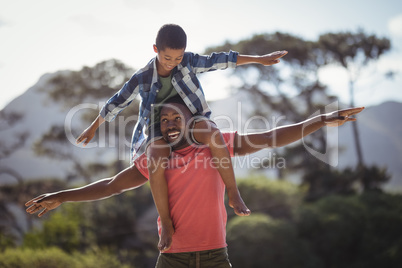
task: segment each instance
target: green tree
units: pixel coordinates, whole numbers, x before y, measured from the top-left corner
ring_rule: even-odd
[[[357,197],[351,197],[331,196],[322,199],[312,204],[304,206],[300,213],[300,219],[299,230],[301,238],[311,242],[314,253],[322,259],[323,267],[351,267],[350,264],[355,262],[358,258],[358,252],[361,244],[363,233],[362,228],[365,224],[367,212],[365,207],[359,201]]]
[[[18,223],[17,219],[9,208],[9,201],[6,196],[8,186],[6,185],[0,188],[1,195],[0,196],[0,214],[2,215],[0,221],[0,250],[2,250],[9,246],[14,246],[18,236],[22,235],[23,231]],[[0,140],[0,163],[2,163],[2,160],[6,159],[14,152],[24,146],[26,140],[29,136],[27,132],[21,132],[14,135],[14,140],[10,143],[6,143]],[[11,128],[22,119],[24,115],[20,113],[0,111],[0,131],[4,131]],[[24,191],[25,185],[23,178],[17,170],[12,169],[4,164],[0,164],[0,175],[5,177],[14,179],[16,187],[18,187],[19,191]]]
[[[41,228],[35,229],[25,234],[24,241],[24,246],[28,248],[44,249],[50,247],[57,247],[67,252],[71,253],[91,244],[93,242],[87,239],[93,236],[85,231],[89,224],[88,219],[85,215],[85,206],[82,204],[65,204],[62,208],[50,215],[48,219],[43,222],[43,226]]]
[[[320,36],[318,42],[323,51],[328,62],[337,64],[343,67],[348,74],[349,80],[350,104],[351,108],[355,106],[354,94],[356,82],[365,68],[372,62],[376,61],[388,51],[390,50],[391,46],[390,40],[386,38],[380,38],[375,35],[366,34],[362,29],[355,33],[350,32],[328,33]],[[364,161],[360,141],[358,127],[356,123],[351,125],[352,126],[355,143],[355,147],[357,155],[358,165],[360,167],[364,165]],[[367,185],[363,184],[365,190]]]
[[[134,191],[130,191],[117,196],[106,199],[99,202],[63,204],[57,211],[51,212],[42,219],[42,224],[41,228],[35,228],[24,235],[24,248],[41,249],[45,249],[51,247],[58,247],[69,253],[77,251],[82,252],[95,248],[99,248],[108,252],[116,256],[123,262],[138,265],[138,267],[147,267],[154,264],[158,253],[156,247],[158,239],[156,228],[156,216],[152,218],[149,223],[154,227],[151,232],[147,229],[142,229],[139,225],[139,219],[143,217],[147,213],[149,209],[154,208],[153,200],[149,187],[144,186]]]
[[[318,74],[321,69],[330,64],[339,63],[350,73],[351,89],[360,72],[368,63],[376,60],[391,48],[388,39],[365,34],[361,31],[355,34],[351,33],[330,33],[321,35],[317,41],[309,41],[293,35],[278,32],[271,34],[262,34],[234,43],[227,42],[221,46],[209,48],[206,52],[218,51],[232,49],[244,54],[256,54],[261,55],[271,51],[287,49],[290,53],[281,59],[282,63],[269,67],[258,65],[246,65],[236,68],[235,73],[240,79],[242,84],[234,90],[248,91],[254,97],[253,102],[255,114],[264,117],[268,114],[270,115],[285,116],[287,122],[298,122],[303,120],[318,111],[325,112],[327,108],[332,109],[338,108],[337,98],[328,93],[327,86],[321,83]],[[353,193],[356,184],[354,179],[350,178],[336,182],[335,180],[340,177],[337,171],[332,170],[329,166],[332,148],[327,144],[326,129],[322,129],[303,139],[303,144],[293,145],[274,150],[284,155],[287,171],[302,171],[302,182],[307,185],[309,190],[309,198],[314,199],[335,191],[324,185],[336,184],[340,194]],[[361,171],[352,171],[360,177],[370,178],[370,182],[362,181],[365,189],[369,190],[372,185],[380,186],[386,177],[381,172],[377,172],[379,183],[371,183],[377,179],[373,176],[362,175],[366,170],[377,167],[361,167]],[[306,151],[306,146],[312,148],[320,154],[320,161]],[[278,169],[278,178],[284,178],[285,169]],[[339,172],[348,176],[350,169]],[[352,127],[356,127],[355,122]]]
[[[238,188],[242,194],[242,196],[253,213],[255,212],[267,214],[274,218],[281,219],[290,220],[290,221],[294,220],[296,210],[301,204],[306,193],[298,185],[285,181],[278,181],[263,177],[249,177],[242,179],[237,179]]]
[[[122,264],[117,258],[108,252],[100,250],[90,250],[84,253],[79,253],[69,254],[58,248],[52,247],[53,248],[41,249],[8,249],[4,252],[0,252],[0,267],[9,268],[23,268],[27,267],[32,268],[72,268],[70,267],[79,268],[115,268],[142,267]]]
[[[128,67],[118,60],[113,59],[101,62],[92,67],[84,67],[78,71],[74,71],[60,72],[50,80],[48,84],[44,86],[42,90],[49,95],[51,100],[59,102],[64,105],[65,108],[69,109],[72,107],[83,103],[89,101],[105,100],[116,92],[122,85],[133,74],[134,70]]]
[[[274,219],[265,214],[254,213],[248,217],[236,217],[229,221],[227,228],[227,236],[230,260],[234,267],[253,268],[261,267],[261,268],[269,266],[281,268],[302,267],[319,267],[313,255],[309,252],[308,248],[302,241],[298,240],[296,229],[294,225],[286,221]]]
[[[391,177],[385,168],[380,168],[375,165],[370,166],[363,166],[359,168],[346,168],[343,170],[329,170],[325,168],[318,168],[307,171],[303,178],[304,178],[302,184],[308,187],[308,194],[305,198],[309,201],[316,200],[330,194],[347,195],[351,195],[356,194],[359,190],[359,183],[363,182],[366,186],[366,191],[382,191],[382,187]]]
[[[227,43],[220,47],[209,48],[207,52],[231,49],[238,51],[243,54],[265,54],[270,51],[287,49],[290,53],[282,58],[280,64],[268,67],[257,65],[247,65],[236,67],[235,74],[240,77],[242,84],[236,90],[249,92],[253,99],[255,114],[264,117],[268,115],[277,117],[284,116],[286,123],[291,123],[303,121],[318,111],[325,112],[324,107],[332,103],[337,104],[335,97],[328,94],[327,87],[320,82],[318,75],[319,71],[326,62],[323,52],[317,42],[306,40],[293,35],[276,32],[277,33],[256,35],[250,38],[233,44]],[[327,144],[326,134],[324,128],[305,138],[302,145],[300,143],[282,148],[274,149],[277,154],[282,154],[286,162],[286,169],[282,168],[277,169],[279,179],[284,178],[286,172],[299,172],[305,174],[314,169],[330,170],[329,164],[331,149]],[[324,159],[320,161],[308,153],[304,145],[307,145],[323,155]],[[317,184],[307,188],[312,189],[321,186]],[[307,181],[303,178],[306,183],[317,183],[314,181]]]
[[[359,259],[358,263],[361,264],[359,267],[399,267],[402,262],[402,232],[400,227],[402,226],[402,194],[390,194],[374,192],[370,192],[361,195],[360,200],[364,204],[368,211],[364,228],[364,232],[359,253]]]
[[[299,237],[310,244],[314,253],[321,261],[325,267],[399,267],[402,259],[402,233],[400,229],[402,222],[401,214],[402,210],[401,195],[394,195],[377,192],[371,192],[347,197],[341,196],[331,196],[323,198],[316,202],[303,205],[300,210],[298,225]]]

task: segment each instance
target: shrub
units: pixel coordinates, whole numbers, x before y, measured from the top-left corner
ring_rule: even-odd
[[[115,268],[128,268],[128,265],[123,265],[117,260],[118,259],[107,252],[99,251],[83,253],[77,253],[69,254],[55,247],[38,250],[17,248],[18,249],[6,249],[4,252],[0,253],[0,267],[3,268]]]
[[[229,257],[234,267],[250,268],[267,267],[285,268],[300,267],[320,267],[314,264],[315,259],[309,252],[307,247],[303,242],[298,240],[296,229],[293,225],[286,221],[282,220],[274,219],[267,215],[255,213],[248,217],[236,217],[229,221],[227,230],[228,236],[228,241]]]
[[[238,187],[244,200],[252,212],[264,213],[276,218],[293,220],[295,210],[299,207],[303,200],[304,195],[304,191],[300,189],[297,185],[286,181],[277,181],[262,177],[252,177],[244,179],[238,179]]]

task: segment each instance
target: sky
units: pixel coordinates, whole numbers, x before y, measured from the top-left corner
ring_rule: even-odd
[[[175,23],[181,25],[187,33],[188,39],[187,51],[202,53],[207,47],[220,45],[227,40],[234,42],[248,38],[255,34],[281,32],[292,34],[312,41],[317,40],[320,34],[331,32],[352,31],[362,29],[367,33],[391,39],[392,49],[373,66],[369,66],[356,84],[356,105],[369,106],[392,100],[402,102],[402,0],[346,0],[330,1],[310,0],[296,1],[284,0],[280,1],[264,0],[155,0],[151,1],[123,0],[71,0],[67,1],[51,0],[0,0],[0,109],[35,84],[43,74],[64,70],[79,70],[84,66],[93,66],[101,61],[115,58],[135,69],[141,68],[155,55],[152,48],[157,31],[165,23]],[[320,75],[321,81],[329,86],[330,92],[338,96],[341,102],[349,102],[347,75],[345,71],[336,67],[328,67]],[[211,100],[221,98],[228,94],[221,76],[209,73],[203,86],[207,99]],[[384,74],[389,71],[395,72],[393,79],[386,79]],[[267,53],[273,52],[267,48]]]

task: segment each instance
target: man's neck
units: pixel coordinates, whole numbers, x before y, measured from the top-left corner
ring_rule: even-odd
[[[189,147],[195,143],[191,142],[191,143],[186,142],[177,146],[172,146],[172,150],[175,151],[184,149],[188,147]]]

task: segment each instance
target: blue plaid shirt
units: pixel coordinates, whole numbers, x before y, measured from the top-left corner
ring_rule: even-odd
[[[146,66],[135,73],[114,96],[112,96],[102,108],[100,114],[105,120],[110,122],[125,108],[130,104],[139,93],[141,98],[139,118],[133,132],[131,151],[132,159],[139,150],[145,138],[144,131],[146,127],[150,122],[150,114],[157,95],[162,86],[158,78],[156,66],[156,58],[153,58]],[[211,111],[205,99],[204,93],[196,74],[221,69],[232,68],[236,67],[238,53],[233,51],[229,52],[213,53],[207,56],[186,52],[183,57],[182,62],[172,70],[172,83],[176,91],[177,91],[193,114],[201,114],[210,118]]]

